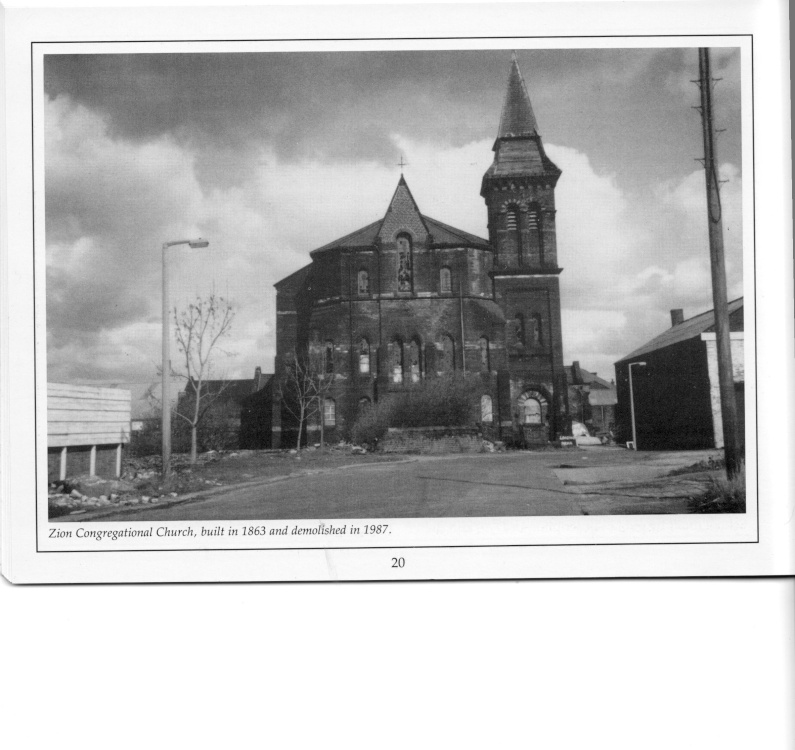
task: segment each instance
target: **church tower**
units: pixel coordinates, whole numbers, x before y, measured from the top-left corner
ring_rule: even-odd
[[[562,352],[559,275],[557,256],[554,189],[562,172],[546,155],[528,93],[514,52],[497,138],[493,147],[494,161],[483,177],[481,194],[487,204],[489,239],[494,251],[492,276],[495,298],[506,317],[506,349],[509,384],[502,387],[500,420],[504,427],[509,420],[523,432],[528,443],[543,443],[567,432],[567,387]]]

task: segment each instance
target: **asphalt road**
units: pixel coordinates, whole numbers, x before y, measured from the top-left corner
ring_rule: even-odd
[[[635,490],[599,478],[599,471],[620,479],[622,472],[631,474],[636,485],[643,480],[638,468],[645,465],[642,456],[627,451],[609,452],[604,451],[567,454],[556,452],[488,454],[436,457],[418,457],[399,463],[359,465],[235,488],[163,506],[141,506],[79,519],[83,521],[161,521],[384,518],[414,518],[581,515],[611,513],[656,513],[687,512],[684,496],[691,489],[684,486],[680,493],[667,491],[667,499],[648,487]],[[663,476],[673,464],[669,462],[646,470],[646,477]],[[681,461],[692,461],[698,457],[689,452]],[[561,462],[568,457],[568,461],[589,462],[572,465]],[[588,474],[596,476],[595,483],[588,484]]]

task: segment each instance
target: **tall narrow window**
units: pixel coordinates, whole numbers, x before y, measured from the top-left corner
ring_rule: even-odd
[[[402,343],[399,339],[394,341],[390,345],[390,362],[392,378],[392,382],[396,384],[401,384],[403,381],[403,348]]]
[[[515,333],[517,344],[524,345],[526,341],[525,336],[525,323],[524,316],[521,312],[517,312],[515,316]]]
[[[326,398],[324,401],[324,425],[327,427],[332,427],[336,426],[336,404],[334,400],[330,398]]]
[[[367,339],[362,339],[360,343],[359,354],[359,370],[360,374],[369,374],[370,370],[370,346]]]
[[[412,292],[412,251],[410,238],[406,235],[400,235],[397,239],[398,271],[398,291],[405,292]]]
[[[486,371],[490,371],[490,363],[489,340],[484,336],[479,339],[480,358],[481,370]]]
[[[481,422],[490,423],[493,421],[493,410],[492,399],[490,395],[485,394],[481,396]]]
[[[506,229],[509,231],[518,231],[518,210],[515,206],[508,209],[506,216]]]
[[[415,339],[409,345],[409,362],[411,382],[414,383],[418,382],[421,378],[420,353],[421,349],[419,344]]]
[[[324,348],[324,358],[323,356],[324,372],[327,374],[333,374],[334,370],[334,345],[332,341],[326,341]]]
[[[370,291],[369,280],[369,275],[368,271],[364,270],[360,270],[358,274],[358,295],[363,296],[369,295]]]
[[[452,289],[451,271],[448,267],[444,267],[440,269],[440,280],[439,285],[440,293],[451,293]]]
[[[516,264],[522,264],[522,243],[520,221],[520,214],[517,206],[508,207],[506,218],[506,229],[508,233],[509,243],[509,247],[515,250],[516,256]]]
[[[538,206],[534,205],[528,211],[527,217],[528,233],[529,251],[528,255],[536,259],[538,263],[543,263],[542,219],[541,212]]]
[[[455,369],[455,345],[453,339],[447,335],[442,336],[442,371],[446,373],[453,372]]]
[[[532,315],[531,322],[530,339],[533,346],[542,346],[542,324],[540,315]]]

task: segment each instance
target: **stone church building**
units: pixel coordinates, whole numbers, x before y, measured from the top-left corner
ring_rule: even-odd
[[[503,439],[520,439],[529,444],[542,444],[567,431],[567,382],[563,361],[554,190],[562,172],[546,155],[526,87],[514,55],[491,165],[483,177],[481,191],[488,217],[488,240],[427,217],[418,207],[402,174],[383,218],[310,252],[312,262],[277,283],[277,340],[272,413],[272,447],[294,445],[297,423],[283,403],[278,382],[292,358],[319,354],[322,368],[331,381],[322,418],[327,439],[341,437],[363,408],[425,379],[452,373],[476,374],[480,384],[479,405],[472,404],[484,433]]]

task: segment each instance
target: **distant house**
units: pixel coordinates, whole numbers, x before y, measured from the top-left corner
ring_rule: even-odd
[[[569,406],[569,415],[573,421],[581,422],[587,426],[594,435],[608,434],[614,427],[617,400],[616,385],[581,367],[579,361],[574,361],[571,366],[566,368]]]
[[[272,447],[272,433],[271,429],[273,401],[273,374],[265,374],[257,367],[253,387],[253,391],[242,400],[240,415],[239,448],[244,449],[267,449]]]
[[[203,382],[201,388],[202,397],[212,397],[212,411],[215,416],[226,419],[231,432],[237,433],[239,448],[253,448],[270,447],[270,412],[272,396],[270,385],[272,374],[263,374],[260,367],[256,367],[254,378],[241,379],[209,380]],[[180,396],[180,401],[185,404],[185,399],[191,399],[195,392],[195,382],[188,382]],[[264,428],[268,435],[267,445],[262,444],[260,422],[252,418],[256,416],[263,417],[263,409],[266,413],[267,421]]]
[[[672,327],[616,363],[618,405],[616,411],[616,421],[620,441],[630,441],[632,432],[629,381],[629,367],[632,362],[633,396],[638,449],[642,450],[723,448],[723,436],[718,377],[714,314],[711,310],[684,321],[682,309],[671,310]],[[729,314],[734,383],[738,415],[739,442],[744,445],[745,382],[744,371],[744,328],[743,297],[729,303]]]

